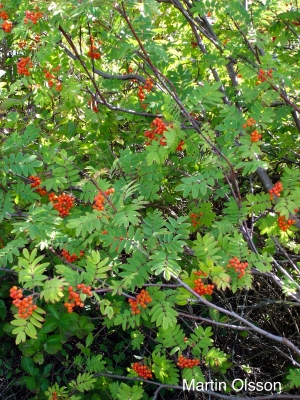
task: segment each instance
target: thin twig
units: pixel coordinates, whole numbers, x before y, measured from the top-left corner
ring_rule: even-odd
[[[232,311],[227,310],[212,303],[202,297],[195,292],[185,283],[179,278],[173,275],[173,278],[179,282],[183,287],[197,298],[199,302],[205,305],[229,316],[240,321],[245,325],[249,327],[254,331],[270,339],[280,343],[288,347],[300,357],[300,349],[296,346],[289,340],[283,337],[277,336],[270,333],[258,327],[239,315]]]

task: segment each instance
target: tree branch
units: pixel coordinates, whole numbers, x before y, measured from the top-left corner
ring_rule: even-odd
[[[294,353],[300,356],[300,349],[294,345],[291,341],[283,337],[277,336],[260,328],[248,321],[244,318],[232,311],[227,310],[212,303],[202,297],[195,292],[186,284],[179,278],[172,275],[175,280],[180,283],[183,287],[197,298],[199,302],[205,305],[229,316],[240,321],[245,325],[251,328],[251,329],[259,334],[290,348]]]

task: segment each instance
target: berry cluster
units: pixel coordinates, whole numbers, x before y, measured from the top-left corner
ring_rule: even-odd
[[[205,285],[202,280],[202,278],[197,278],[199,279],[194,280],[195,288],[193,289],[197,294],[201,296],[206,295],[212,295],[214,287],[214,285],[210,284]],[[193,273],[195,274],[193,275],[206,277],[207,275],[207,274],[201,271],[197,271]]]
[[[27,43],[27,41],[25,40],[21,40],[18,44],[19,48],[24,49],[22,48],[26,47]]]
[[[267,78],[272,78],[272,71],[273,73],[272,69],[267,70],[269,71],[264,71],[263,69],[259,69],[258,76],[258,82],[257,80],[256,84],[261,84],[259,83],[263,82],[267,80]]]
[[[44,189],[39,187],[41,183],[41,179],[37,176],[32,176],[32,175],[28,178],[32,181],[31,186],[33,188],[37,187],[36,188],[36,190],[41,196],[45,196],[47,195],[47,191]]]
[[[282,183],[280,181],[278,182],[274,185],[272,189],[269,190],[270,198],[270,200],[273,200],[274,199],[274,195],[278,197],[280,197],[280,193],[283,189]]]
[[[178,358],[178,360],[177,365],[181,368],[192,368],[199,365],[200,363],[199,359],[194,359],[194,360],[186,358],[182,355],[181,354]]]
[[[57,392],[56,391],[52,393],[52,397],[51,400],[59,400],[57,396]]]
[[[255,130],[251,133],[251,142],[257,142],[261,139],[262,135],[257,132],[259,131]]]
[[[93,208],[99,211],[103,211],[104,209],[103,203],[105,202],[105,198],[101,192],[100,192],[95,196],[94,201],[94,203]],[[104,194],[108,196],[109,195],[113,193],[114,193],[114,189],[112,188],[105,191]]]
[[[195,38],[191,38],[190,42],[191,46],[193,49],[198,47],[198,42],[193,39]],[[199,36],[202,41],[203,37],[202,34],[201,36],[200,34]]]
[[[30,50],[33,50],[37,48],[39,43],[40,43],[41,39],[40,35],[35,35],[33,39],[30,39],[34,42],[28,46],[29,51]],[[26,40],[22,40],[18,42],[18,47],[22,49],[26,47],[28,43],[27,42]]]
[[[97,48],[94,44],[95,41],[93,37],[91,35],[90,38],[90,45],[88,53],[88,56],[92,58],[93,59],[99,59],[101,58],[101,54],[98,52]]]
[[[287,219],[283,216],[280,216],[279,215],[277,223],[278,222],[279,229],[285,232],[289,229],[289,227],[295,223],[295,220],[291,219],[285,220]]]
[[[48,193],[45,189],[39,187],[35,190],[41,195],[39,196],[46,196]]]
[[[184,141],[180,141],[180,142],[176,148],[177,151],[182,151],[183,149]]]
[[[0,18],[4,20],[10,19],[9,18],[8,14],[4,11],[1,11],[0,14]]]
[[[10,21],[8,21],[9,17],[9,16],[6,11],[1,11],[0,14],[0,18],[4,21],[1,26],[4,32],[9,33],[11,32],[13,25],[14,24]],[[3,6],[3,4],[1,8],[5,7]]]
[[[144,88],[148,93],[152,90],[153,84],[152,80],[148,78],[147,77],[144,85]]]
[[[88,102],[89,109],[90,108],[96,113],[98,113],[99,110],[98,109],[96,100],[93,97],[91,101],[90,99]]]
[[[91,287],[92,286],[87,286],[84,284],[78,284],[77,287],[78,290],[79,288],[82,292],[83,293],[87,295],[88,296],[92,296]]]
[[[130,65],[127,70],[128,75],[129,74],[132,74],[133,73],[133,69]],[[131,79],[132,82],[137,82],[137,79]],[[125,74],[126,76],[126,71]]]
[[[29,50],[34,50],[38,48],[39,47],[38,44],[39,44],[41,39],[40,36],[41,35],[35,35],[33,39],[32,38],[33,43],[28,46]]]
[[[13,300],[13,304],[18,308],[18,316],[23,319],[26,319],[31,316],[34,310],[37,309],[37,306],[33,304],[33,300],[32,296],[24,297],[23,298],[23,293],[22,289],[18,289],[15,285],[10,290],[10,297],[15,300]]]
[[[74,205],[74,198],[68,194],[64,194],[57,196],[54,193],[50,193],[48,197],[49,197],[49,201],[53,203],[53,207],[58,211],[59,211],[60,217],[64,218],[64,217],[69,215],[70,210]]]
[[[29,176],[29,178],[32,182],[31,184],[31,188],[38,187],[40,185],[41,181],[41,179],[37,176],[31,176],[33,175]]]
[[[151,123],[151,127],[153,127],[153,129],[149,130],[144,133],[144,136],[148,138],[150,141],[155,140],[159,140],[162,146],[163,146],[167,145],[165,137],[161,136],[160,141],[159,139],[160,135],[161,135],[166,131],[167,127],[165,123],[159,118],[155,118],[153,122]],[[145,143],[147,147],[148,146],[152,143],[148,141]],[[157,136],[155,135],[159,135],[159,136]]]
[[[250,127],[256,124],[256,120],[250,117],[246,122],[246,123],[241,126],[245,129],[248,127]]]
[[[29,68],[32,68],[33,66],[32,61],[31,63],[30,57],[25,57],[27,58],[20,58],[20,59],[17,64],[17,70],[18,74],[26,76],[30,76]]]
[[[142,104],[145,98],[145,90],[149,93],[151,90],[153,86],[153,83],[151,79],[147,78],[145,82],[144,86],[138,86],[138,97],[140,102],[143,109],[144,109],[148,106],[146,104]]]
[[[199,276],[207,277],[207,273],[203,272],[200,270],[198,271],[194,271],[194,275]]]
[[[53,87],[54,83],[54,79],[56,83],[56,90],[59,91],[62,89],[62,84],[55,75],[53,75],[50,71],[45,68],[44,69],[43,71],[49,87]],[[57,72],[62,67],[58,66],[54,68],[52,68],[52,72]]]
[[[5,21],[1,26],[4,32],[9,33],[12,31],[13,23],[10,21]]]
[[[248,262],[241,262],[237,257],[233,257],[235,258],[230,259],[228,264],[227,267],[228,268],[234,268],[235,272],[239,273],[238,278],[242,278],[245,274],[245,271],[248,266]]]
[[[24,24],[26,24],[30,21],[29,20],[34,24],[36,24],[37,23],[39,19],[43,17],[43,13],[38,11],[34,12],[32,11],[28,11],[28,9],[25,13],[24,22]]]
[[[68,262],[72,263],[76,261],[78,257],[74,252],[73,256],[72,254],[71,256],[70,254],[67,250],[63,249],[61,253],[61,254]],[[84,251],[82,250],[80,251],[80,255],[79,257],[82,257],[84,255]]]
[[[142,86],[140,86],[142,85],[138,86],[138,97],[140,102],[142,103],[145,98],[144,90]]]
[[[80,308],[84,307],[84,304],[80,297],[80,293],[75,291],[74,291],[72,286],[68,286],[68,298],[69,302],[65,302],[64,305],[69,313],[73,312],[73,309],[77,306],[82,307]],[[92,296],[91,287],[84,284],[78,284],[76,288],[88,296]]]
[[[198,214],[197,214],[193,212],[190,216],[193,228],[194,227],[196,227],[201,224],[201,221],[200,220],[203,215],[203,213],[201,212]]]
[[[195,112],[191,112],[190,115],[192,117],[196,120],[198,121],[199,119],[196,113]]]
[[[141,377],[145,379],[152,379],[153,377],[153,376],[150,369],[147,366],[139,364],[138,362],[137,362],[132,365],[133,370]]]
[[[152,299],[147,291],[143,289],[136,297],[136,300],[133,299],[129,299],[129,302],[133,316],[134,315],[142,313],[139,307],[146,308],[148,303],[149,303],[153,300]]]

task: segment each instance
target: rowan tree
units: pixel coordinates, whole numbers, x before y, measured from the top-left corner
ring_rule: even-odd
[[[244,386],[238,394],[239,398],[261,398],[272,395],[278,398],[300,399],[300,348],[297,308],[300,303],[299,227],[300,185],[299,52],[300,14],[298,1],[252,0],[191,1],[187,0],[103,1],[33,1],[9,0],[0,5],[1,79],[0,222],[0,323],[2,341],[0,371],[5,378],[0,385],[1,399],[166,399],[195,398],[192,392],[183,392],[183,380],[201,382],[227,382],[227,391],[203,390],[198,398],[231,399],[238,393],[230,386],[233,379],[271,384],[251,391]]]

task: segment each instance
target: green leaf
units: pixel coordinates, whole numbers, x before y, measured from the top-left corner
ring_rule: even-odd
[[[124,383],[121,383],[117,394],[117,399],[124,400],[126,397],[126,399],[137,400],[142,399],[144,391],[142,387],[135,385],[132,387]]]
[[[46,352],[47,353],[52,355],[57,353],[58,352],[62,349],[62,337],[59,335],[52,335],[48,337],[44,345],[44,349]]]
[[[16,338],[16,343],[17,345],[21,343],[21,342],[25,342],[26,338],[26,335],[24,331],[23,331],[19,333],[18,334]]]
[[[30,375],[35,375],[36,367],[34,366],[34,362],[32,358],[23,356],[21,360],[21,365],[22,369]]]
[[[19,326],[23,326],[27,325],[27,321],[24,319],[19,318],[16,316],[14,317],[17,319],[12,320],[11,323],[13,325]]]
[[[23,104],[22,100],[14,98],[8,98],[10,99],[5,99],[0,105],[0,110],[7,110],[12,107],[16,105],[21,105]]]
[[[65,314],[60,318],[59,325],[61,328],[63,330],[67,332],[72,332],[77,330],[78,328],[78,324],[79,318],[78,314],[74,313],[70,313],[72,314]]]
[[[87,337],[86,340],[86,347],[89,347],[93,342],[94,338],[91,332]]]
[[[28,389],[31,391],[34,391],[36,388],[36,381],[34,377],[33,376],[29,377],[31,376],[26,376],[23,378],[27,388]]]
[[[34,354],[33,359],[34,363],[41,365],[44,363],[44,358],[43,353],[39,352],[38,352]]]
[[[176,325],[178,313],[174,310],[171,308],[169,303],[165,301],[163,301],[158,304],[157,304],[151,309],[150,314],[151,315],[152,315],[151,321],[156,323],[156,327],[162,326],[163,329],[166,330],[169,328],[173,328]]]
[[[59,321],[55,318],[48,318],[50,319],[46,319],[46,320],[43,324],[42,328],[42,332],[47,333],[53,332],[58,326],[59,325]]]
[[[152,255],[151,258],[153,260],[151,263],[152,267],[151,269],[155,274],[156,275],[163,273],[164,277],[166,280],[170,280],[172,276],[172,275],[176,277],[178,276],[181,271],[181,269],[179,265],[176,260],[179,260],[180,258],[176,256],[162,252],[159,252]]]
[[[69,383],[70,387],[75,388],[82,393],[93,388],[96,381],[96,380],[97,379],[93,378],[93,374],[89,373],[82,373],[84,374],[79,374],[76,381],[74,380],[73,380]]]
[[[17,335],[18,334],[25,331],[25,327],[23,326],[19,326],[21,327],[18,327],[12,330],[12,333]]]
[[[56,306],[48,304],[45,308],[56,320],[60,320],[61,316]]]
[[[7,312],[6,311],[6,307],[4,301],[0,299],[0,318],[3,320],[5,320]]]
[[[66,279],[62,278],[55,277],[45,282],[42,290],[40,296],[41,300],[43,297],[47,303],[48,302],[54,303],[59,301],[63,297],[63,293],[64,287],[70,284],[64,280]]]
[[[35,327],[31,322],[27,321],[27,326],[25,327],[25,331],[26,335],[27,335],[32,338],[37,339],[37,332]]]
[[[288,373],[287,378],[290,382],[291,387],[300,387],[300,370],[299,368],[297,369],[289,369],[289,375]]]

